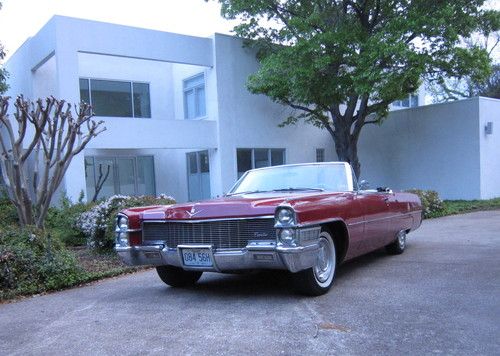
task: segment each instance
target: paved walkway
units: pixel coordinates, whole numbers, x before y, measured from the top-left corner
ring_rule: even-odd
[[[500,211],[490,211],[424,221],[420,229],[409,235],[408,250],[401,256],[389,256],[379,251],[343,265],[339,271],[334,288],[327,295],[316,298],[307,298],[295,295],[289,288],[287,274],[223,275],[206,273],[197,286],[191,289],[175,289],[165,286],[152,270],[104,281],[84,287],[32,298],[0,306],[0,355],[51,354],[205,354],[368,354],[498,354],[500,345]]]

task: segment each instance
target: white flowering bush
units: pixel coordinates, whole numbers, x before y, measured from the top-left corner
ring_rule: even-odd
[[[174,204],[175,200],[170,196],[162,194],[157,197],[151,196],[132,196],[116,195],[111,197],[96,205],[89,210],[79,215],[76,220],[76,228],[82,232],[87,238],[87,245],[92,248],[103,249],[108,249],[112,247],[114,242],[114,230],[115,216],[120,210],[131,207],[155,205],[165,205]]]
[[[423,214],[423,218],[436,217],[434,216],[444,210],[444,205],[437,192],[432,190],[426,190],[412,189],[406,191],[418,195],[422,203]]]

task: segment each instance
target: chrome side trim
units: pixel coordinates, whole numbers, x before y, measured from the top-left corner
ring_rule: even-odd
[[[374,219],[364,221],[348,224],[348,226],[352,226],[357,225],[363,223],[370,223],[384,220],[396,218],[406,216],[411,216],[412,213],[401,213],[403,214],[391,215],[391,216]]]
[[[295,226],[298,228],[313,227],[321,225],[326,223],[339,221],[345,223],[344,220],[343,220],[339,218],[335,218],[331,219],[326,219],[310,222],[301,223]]]

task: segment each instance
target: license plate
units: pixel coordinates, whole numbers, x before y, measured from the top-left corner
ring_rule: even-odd
[[[182,253],[184,265],[189,266],[211,267],[213,264],[211,259],[211,255],[208,249],[182,249]]]

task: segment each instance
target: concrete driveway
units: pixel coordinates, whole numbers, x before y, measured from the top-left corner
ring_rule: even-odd
[[[500,211],[474,213],[425,221],[420,229],[409,235],[408,250],[401,256],[391,256],[379,251],[343,265],[339,270],[334,288],[327,295],[315,298],[296,296],[289,288],[286,273],[267,273],[251,275],[231,275],[205,274],[196,287],[189,289],[172,289],[163,284],[152,270],[101,282],[84,287],[29,299],[0,306],[0,354],[172,354],[366,354],[499,354],[500,344]]]

